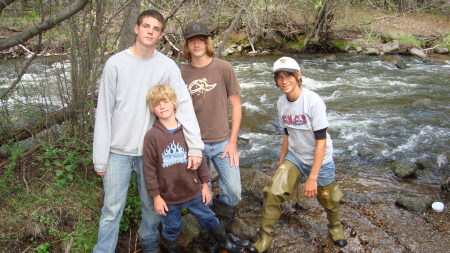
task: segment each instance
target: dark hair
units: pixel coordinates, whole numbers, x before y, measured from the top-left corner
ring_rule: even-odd
[[[164,31],[166,23],[166,22],[162,14],[155,10],[147,10],[143,12],[138,16],[136,24],[139,26],[142,24],[144,18],[149,17],[155,18],[157,20],[162,23],[161,31]]]
[[[275,84],[278,88],[278,85],[276,81],[277,77],[278,77],[279,73],[284,73],[286,75],[290,76],[294,76],[297,81],[298,79],[298,83],[301,88],[302,82],[302,80],[301,75],[299,79],[298,73],[301,71],[293,72],[283,71],[279,71],[275,73],[274,74],[274,78]]]
[[[209,57],[213,57],[215,54],[214,48],[212,44],[211,38],[202,35],[196,36],[195,36],[185,40],[183,50],[183,55],[185,59],[189,61],[193,59],[189,50],[188,44],[189,40],[195,39],[197,38],[201,39],[205,41],[206,48],[206,53]]]

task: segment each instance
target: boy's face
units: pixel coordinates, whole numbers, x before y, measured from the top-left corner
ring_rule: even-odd
[[[168,118],[174,117],[174,113],[175,111],[173,103],[168,99],[164,99],[155,104],[154,103],[153,109],[156,116],[161,120],[170,119]]]
[[[137,37],[136,39],[136,43],[145,46],[145,47],[156,48],[156,45],[160,39],[164,36],[164,34],[162,30],[162,23],[156,19],[152,17],[148,16],[150,17],[144,17],[142,21],[141,25],[135,25],[134,30]]]
[[[199,36],[195,36],[195,37],[190,38],[187,40],[187,44],[192,57],[195,58],[199,58],[204,56],[205,54],[206,56],[206,40],[207,38]]]
[[[287,73],[282,71],[277,73],[276,74],[275,80],[278,87],[286,94],[292,93],[294,91],[299,88],[299,80],[296,78],[300,78],[301,76],[300,72],[297,73],[298,77],[294,74],[295,75],[291,75]]]

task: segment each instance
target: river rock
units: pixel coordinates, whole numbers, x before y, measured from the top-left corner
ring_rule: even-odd
[[[191,214],[188,214],[182,217],[182,225],[180,235],[178,239],[178,242],[181,247],[185,248],[189,245],[190,245],[193,240],[199,235],[202,229],[201,225],[200,225],[195,217]]]
[[[358,150],[358,156],[365,159],[375,159],[380,157],[381,155],[380,153],[376,151],[369,148],[362,148]]]
[[[415,174],[417,170],[417,165],[413,162],[406,160],[402,160],[398,161],[394,161],[391,165],[391,167],[394,172],[396,176],[404,178],[406,177],[415,176]]]
[[[367,48],[365,52],[363,52],[367,55],[380,55],[380,50],[376,48]]]
[[[406,65],[403,60],[401,56],[397,55],[386,55],[382,57],[382,60],[391,64],[396,67],[400,69],[405,69],[406,67]]]
[[[401,196],[395,201],[396,205],[413,211],[420,212],[424,211],[430,208],[431,205],[433,201],[429,198],[421,196]]]
[[[246,239],[251,241],[255,241],[257,239],[258,235],[255,229],[247,224],[243,219],[237,217],[233,219],[232,228],[233,233],[239,237],[239,238]]]
[[[399,44],[398,40],[393,40],[393,41],[383,44],[381,44],[381,51],[388,54],[393,52],[399,50]]]
[[[423,58],[427,58],[428,56],[423,52],[425,51],[416,48],[412,48],[410,49],[409,50],[410,54],[411,54],[418,57]]]
[[[447,54],[449,53],[449,49],[445,47],[436,47],[434,50],[435,53],[442,54]]]
[[[334,55],[327,55],[329,56],[325,56],[324,59],[327,61],[336,61],[336,56]]]

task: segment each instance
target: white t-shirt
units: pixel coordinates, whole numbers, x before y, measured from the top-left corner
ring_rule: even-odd
[[[288,150],[294,154],[301,162],[308,165],[312,165],[316,146],[316,141],[314,135],[314,131],[320,130],[329,127],[329,124],[326,115],[326,106],[322,99],[314,92],[302,87],[302,91],[298,99],[292,102],[289,102],[285,94],[280,97],[277,104],[279,123],[282,128],[287,128],[289,136],[288,141],[289,145]],[[322,165],[332,161],[332,152],[333,154],[332,140],[327,132],[326,137],[327,146]]]

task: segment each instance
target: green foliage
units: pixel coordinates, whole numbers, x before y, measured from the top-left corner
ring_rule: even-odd
[[[233,33],[230,37],[228,44],[234,44],[241,45],[249,43],[249,42],[246,35],[245,34],[237,33]]]
[[[346,49],[350,47],[351,49],[351,46],[347,43],[345,41],[335,40],[331,40],[330,43],[332,45],[340,51],[346,51]]]
[[[285,45],[286,45],[287,48],[297,50],[295,51],[300,51],[304,49],[305,48],[303,43],[301,43],[294,41],[287,41]]]
[[[62,145],[56,145],[51,143],[41,142],[41,148],[44,152],[36,157],[40,164],[39,170],[43,172],[49,172],[54,170],[54,184],[61,188],[73,180],[77,173],[77,169],[90,166],[92,160],[91,157],[91,146],[87,143],[78,141],[75,139],[68,138],[61,140]]]
[[[12,192],[20,188],[21,184],[14,183],[14,170],[19,163],[20,155],[23,153],[24,149],[23,145],[10,143],[9,145],[3,145],[2,148],[4,151],[11,154],[8,159],[8,163],[0,172],[0,196],[5,196],[9,195],[8,193]]]
[[[426,42],[422,40],[415,38],[413,35],[409,34],[401,33],[397,33],[392,36],[393,40],[398,40],[400,45],[404,45],[407,47],[414,47],[421,48],[425,46],[426,44]]]
[[[35,249],[36,252],[39,253],[46,253],[50,252],[49,249],[51,245],[50,243],[44,243],[42,244],[41,244],[37,247]]]
[[[450,34],[448,34],[444,36],[442,40],[443,47],[445,47],[450,50]]]

